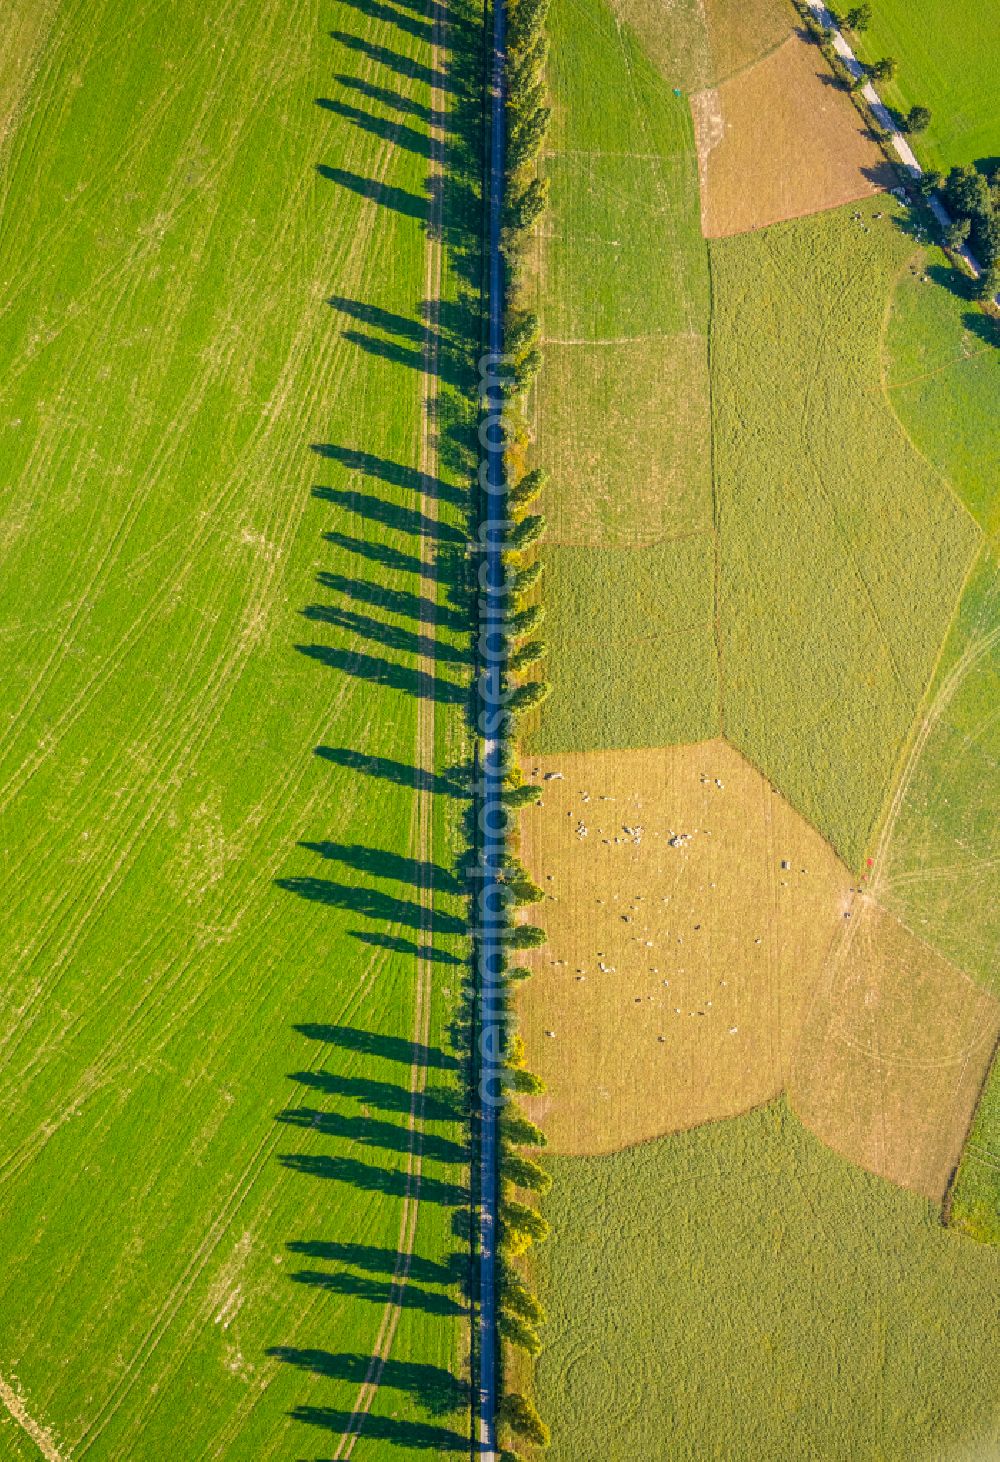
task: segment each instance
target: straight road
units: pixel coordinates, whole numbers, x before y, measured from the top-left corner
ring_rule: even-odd
[[[920,177],[923,171],[906,138],[896,125],[892,115],[879,96],[872,82],[868,80],[862,88],[861,93],[876,120],[888,133],[888,140],[900,161],[910,172],[914,178]],[[807,0],[818,22],[833,32],[833,47],[853,77],[858,78],[864,73],[864,67],[858,60],[831,13],[822,0]],[[943,232],[951,223],[951,217],[938,197],[932,194],[926,201]],[[969,268],[974,278],[979,278],[981,266],[969,250],[964,246],[957,252]]]
[[[491,728],[490,712],[497,713],[498,668],[487,654],[485,671],[480,679],[480,724],[484,732],[481,772],[481,872],[479,969],[480,983],[480,1188],[479,1365],[481,1454],[490,1462],[497,1458],[498,1351],[496,1258],[499,1233],[499,1150],[498,1127],[499,1062],[496,1057],[496,981],[501,967],[506,923],[498,873],[503,843],[490,829],[491,818],[502,806],[501,745]],[[505,70],[506,0],[493,0],[490,75],[487,270],[488,312],[485,419],[495,429],[485,431],[485,490],[482,494],[481,537],[484,553],[480,625],[488,630],[496,621],[489,615],[504,606],[502,544],[507,512],[503,445],[496,427],[504,403],[499,364],[503,349],[505,279],[500,240],[505,168]]]

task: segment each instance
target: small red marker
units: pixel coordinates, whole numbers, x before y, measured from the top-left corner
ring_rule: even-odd
[[[869,858],[865,861],[867,861],[867,866],[869,867],[873,866],[873,858]]]

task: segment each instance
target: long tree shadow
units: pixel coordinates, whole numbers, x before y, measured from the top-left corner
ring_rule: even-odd
[[[365,1116],[348,1116],[339,1112],[322,1111],[311,1108],[290,1108],[277,1114],[276,1120],[284,1124],[308,1128],[326,1136],[339,1137],[363,1147],[372,1147],[403,1153],[408,1152],[412,1145],[412,1133],[402,1126]],[[468,1160],[468,1145],[431,1133],[425,1133],[422,1138],[422,1155],[429,1160],[444,1163],[462,1163]]]
[[[310,448],[316,455],[335,462],[348,470],[379,479],[389,485],[408,490],[417,495],[431,496],[460,508],[468,508],[468,493],[431,474],[426,474],[419,469],[376,454],[332,443],[313,443]],[[322,497],[326,495],[318,488],[315,495]]]
[[[413,884],[418,887],[431,887],[445,892],[462,893],[462,885],[454,875],[439,865],[383,849],[354,844],[349,845],[331,841],[304,842],[299,845],[328,860],[339,862],[358,871],[380,877]]]
[[[453,1376],[450,1371],[430,1363],[397,1361],[390,1358],[385,1362],[379,1384],[389,1389],[407,1392],[419,1400],[428,1411],[436,1415],[448,1415],[469,1404],[468,1386]],[[370,1374],[372,1360],[370,1356],[279,1346],[267,1350],[269,1356],[317,1375],[363,1385]]]
[[[380,180],[367,177],[339,167],[317,163],[316,170],[321,177],[384,207],[393,209],[405,216],[416,218],[426,224],[430,221],[430,203],[428,199],[397,186],[388,184]]]
[[[281,1154],[279,1161],[287,1168],[320,1179],[347,1184],[361,1191],[382,1193],[393,1197],[407,1198],[413,1195],[413,1177],[401,1169],[387,1168],[336,1155],[309,1153]],[[421,1175],[419,1188],[421,1201],[451,1207],[468,1204],[470,1190],[462,1184]]]
[[[414,1105],[414,1097],[411,1088],[365,1076],[359,1077],[324,1071],[301,1071],[292,1074],[290,1079],[317,1092],[354,1100],[365,1106],[404,1115],[410,1114]],[[421,1096],[422,1114],[426,1122],[451,1122],[464,1121],[467,1115],[466,1106],[459,1093],[451,1087],[426,1087]]]
[[[378,1305],[394,1304],[403,1309],[416,1310],[432,1316],[457,1318],[467,1314],[466,1306],[446,1294],[397,1280],[385,1281],[344,1271],[324,1271],[300,1270],[289,1275],[292,1281],[332,1294],[343,1295]]]
[[[397,120],[383,119],[348,103],[330,98],[317,99],[317,105],[350,122],[364,131],[426,157],[430,155],[430,138],[428,134]]]
[[[436,795],[466,800],[470,795],[467,783],[458,774],[436,773],[382,756],[375,756],[349,748],[321,746],[314,748],[315,755],[336,765],[415,791],[428,791]]]
[[[430,45],[434,38],[433,17],[423,18],[432,7],[423,7],[420,19],[406,12],[408,7],[397,8],[380,0],[342,0],[343,4],[352,7],[371,20],[392,23],[402,32]]]
[[[393,108],[403,115],[418,119],[429,127],[438,128],[445,132],[453,130],[448,113],[440,108],[430,106],[420,100],[406,96],[399,91],[361,78],[342,73],[334,76],[333,80],[346,90],[354,93],[376,104]],[[317,98],[317,106],[326,106],[327,98]]]
[[[413,508],[393,503],[376,496],[356,491],[323,486],[314,488],[314,496],[332,504],[346,512],[384,525],[399,532],[409,534],[421,539],[428,539],[465,545],[466,537],[455,528]]]
[[[378,889],[339,883],[335,881],[309,876],[275,879],[277,887],[309,900],[352,911],[381,922],[419,929],[426,923],[425,910],[420,903],[386,894]],[[435,927],[441,933],[464,934],[467,927],[466,919],[457,916],[438,912],[435,916]]]
[[[350,930],[350,934],[354,939],[374,947],[388,950],[420,960],[452,966],[467,967],[467,961],[460,956],[431,943],[418,944],[399,935],[389,935],[367,930]]]
[[[421,669],[414,669],[386,659],[354,650],[346,650],[320,644],[294,646],[299,653],[315,660],[338,672],[392,688],[416,697],[421,697],[452,706],[463,706],[467,699],[467,688],[460,684],[443,680]],[[279,879],[278,886],[286,886]]]
[[[404,1264],[408,1277],[419,1283],[453,1286],[465,1282],[468,1257],[458,1252],[450,1254],[448,1263],[444,1264],[423,1258],[417,1254],[403,1255],[397,1250],[356,1243],[311,1240],[288,1242],[288,1252],[305,1257],[346,1264],[378,1274],[395,1275]]]
[[[335,30],[336,68],[330,95],[312,98],[332,149],[315,162],[320,196],[348,207],[368,224],[381,215],[394,243],[425,234],[446,249],[449,297],[411,301],[371,274],[374,300],[356,298],[332,279],[326,288],[344,349],[358,364],[359,397],[348,440],[310,443],[322,466],[310,495],[325,515],[315,601],[298,608],[316,642],[293,645],[302,665],[388,689],[357,696],[359,744],[313,746],[313,754],[346,793],[334,822],[297,830],[298,857],[321,857],[334,878],[288,868],[274,882],[280,894],[358,917],[342,934],[369,947],[356,996],[345,982],[336,991],[330,1012],[371,1009],[370,1021],[402,1016],[408,966],[423,981],[429,965],[449,976],[433,990],[434,1032],[445,1022],[443,1041],[390,1034],[337,1020],[297,1023],[296,1032],[315,1046],[292,1077],[300,1096],[273,1113],[292,1148],[276,1158],[291,1182],[337,1186],[311,1189],[337,1230],[294,1239],[287,1248],[304,1262],[289,1277],[313,1295],[303,1313],[323,1315],[323,1294],[334,1296],[334,1317],[350,1302],[413,1314],[391,1354],[329,1348],[330,1336],[311,1332],[307,1346],[273,1344],[268,1356],[338,1390],[289,1414],[337,1436],[359,1435],[376,1456],[396,1446],[440,1455],[477,1453],[468,1380],[399,1348],[438,1326],[448,1338],[433,1354],[453,1354],[470,1298],[475,1167],[470,1158],[471,1062],[468,1041],[467,870],[472,778],[461,764],[472,702],[475,561],[469,552],[477,465],[478,369],[482,335],[482,188],[485,54],[481,17],[469,0],[344,0],[356,12],[352,24],[381,38]],[[388,385],[425,401],[435,455],[415,440],[410,459],[381,394]],[[428,726],[428,707],[434,707],[435,755],[409,757],[411,726]],[[403,1216],[418,1202],[417,1248],[391,1248]],[[419,823],[401,806],[411,796],[423,797],[420,826],[433,829],[433,844],[414,834]],[[468,1424],[456,1430],[420,1420],[420,1412],[433,1417],[465,1411]],[[365,1395],[369,1387],[396,1392],[392,1417]],[[444,176],[420,176],[421,159],[436,162],[445,144]],[[377,439],[364,440],[366,410],[381,429]],[[450,1024],[440,1002],[450,998],[463,1013]],[[367,798],[385,823],[365,821]],[[452,852],[439,855],[446,824]],[[427,798],[441,799],[428,817]]]
[[[450,610],[429,597],[409,590],[399,589],[322,570],[317,576],[317,582],[324,587],[389,613],[412,618],[426,624],[439,626],[460,632],[468,629],[467,618],[457,610]]]
[[[391,572],[410,574],[417,578],[450,586],[454,578],[454,564],[440,556],[432,563],[392,546],[355,537],[337,530],[325,530],[322,535],[324,541],[338,548],[374,563]]]
[[[469,1454],[471,1445],[468,1435],[430,1424],[387,1418],[369,1414],[364,1420],[364,1434],[366,1438],[405,1448],[432,1451],[439,1455],[455,1452]],[[355,1413],[328,1407],[302,1405],[295,1408],[291,1414],[294,1419],[326,1430],[338,1435],[347,1435],[358,1430],[358,1419]]]
[[[462,1063],[454,1056],[434,1046],[404,1038],[344,1025],[313,1023],[296,1025],[295,1030],[306,1038],[329,1045],[375,1057],[391,1060],[410,1066],[415,1064],[439,1070],[458,1071]]]
[[[454,92],[457,88],[445,70],[426,64],[383,45],[371,42],[365,38],[352,33],[334,29],[329,33],[332,40],[343,47],[395,72],[401,77],[438,90]]]
[[[388,624],[369,615],[334,605],[313,604],[305,607],[301,612],[304,618],[315,623],[328,624],[349,632],[358,637],[375,641],[385,648],[453,665],[469,665],[472,653],[431,636],[417,633],[395,625]]]

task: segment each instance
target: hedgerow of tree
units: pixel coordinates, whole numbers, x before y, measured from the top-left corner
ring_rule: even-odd
[[[508,997],[516,984],[531,975],[528,967],[512,963],[517,951],[538,947],[546,941],[541,927],[520,921],[518,913],[544,897],[511,848],[500,870],[510,921],[505,944],[511,956],[505,970],[506,1010],[504,1056],[505,1101],[499,1124],[500,1206],[499,1210],[498,1329],[503,1342],[531,1359],[539,1355],[545,1314],[518,1263],[533,1244],[544,1241],[550,1228],[536,1206],[552,1179],[532,1151],[545,1147],[545,1136],[516,1103],[517,1095],[539,1095],[544,1085],[527,1067],[523,1041],[514,1028]],[[548,47],[544,29],[549,0],[509,0],[506,69],[506,168],[501,238],[506,277],[504,340],[507,388],[505,406],[508,441],[525,441],[523,402],[542,363],[538,316],[518,304],[524,248],[546,205],[548,184],[538,176],[538,160],[549,118],[543,82]],[[548,651],[538,632],[544,616],[538,596],[543,570],[538,554],[547,523],[535,505],[546,483],[541,469],[517,470],[521,452],[508,451],[507,525],[503,553],[506,597],[504,627],[505,672],[503,688],[507,707],[518,716],[538,708],[550,689],[534,672]],[[502,1458],[518,1462],[517,1446],[547,1447],[550,1434],[530,1399],[505,1387],[498,1418],[505,1437]],[[541,790],[525,782],[511,747],[502,796],[507,807],[522,809],[537,801]]]

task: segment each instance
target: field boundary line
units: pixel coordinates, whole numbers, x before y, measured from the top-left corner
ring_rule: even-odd
[[[38,1423],[29,1413],[18,1391],[0,1376],[0,1401],[13,1419],[30,1438],[48,1462],[64,1462],[63,1454],[58,1450],[49,1431]]]

